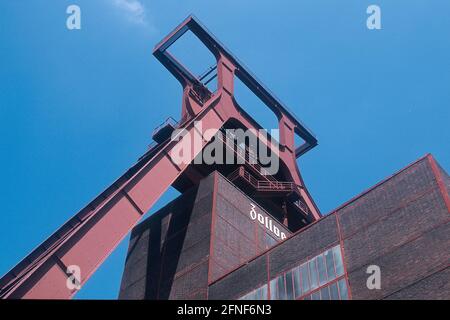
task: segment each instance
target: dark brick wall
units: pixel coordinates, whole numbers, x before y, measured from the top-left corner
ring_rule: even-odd
[[[208,257],[209,257],[213,183],[213,177],[211,176],[202,181],[197,189],[190,190],[163,208],[133,229],[132,233],[119,295],[119,299],[184,299],[192,297],[205,299],[207,294]]]
[[[369,262],[369,264],[379,266],[381,270],[381,290],[369,290],[366,285],[367,276],[366,265],[349,273],[349,281],[352,293],[354,299],[378,299],[389,298],[394,292],[397,299],[407,298],[409,294],[403,295],[403,289],[407,293],[409,287],[422,280],[433,275],[439,274],[449,264],[449,256],[448,249],[450,245],[449,237],[450,231],[450,224],[448,223],[423,234],[417,238],[400,246],[387,253],[380,255]],[[450,291],[445,292],[439,291],[439,287],[433,288],[429,287],[432,292],[425,293],[431,297],[446,296],[448,300],[450,297]]]
[[[432,171],[427,161],[424,159],[383,183],[362,196],[362,197],[353,201],[339,210],[339,215],[343,236],[347,237],[359,230],[364,226],[369,224],[378,219],[383,218],[392,212],[399,209],[412,199],[420,196],[436,188],[436,182]]]
[[[450,267],[447,267],[444,269],[434,273],[429,276],[425,277],[418,281],[386,297],[386,299],[395,300],[413,299],[418,300],[449,300],[450,284]]]
[[[259,206],[255,200],[248,197],[222,176],[218,173],[217,178],[217,192],[216,205],[213,220],[213,231],[212,240],[213,244],[211,256],[210,281],[216,280],[261,253],[268,248],[282,240],[263,225],[256,220],[252,220],[250,216],[251,204],[255,204],[255,212],[272,219],[272,228],[276,227],[288,237],[291,233],[282,224],[277,221],[267,212]]]
[[[387,298],[395,292],[398,299],[402,297],[401,290],[408,287],[441,270],[448,265],[450,258],[449,252],[450,242],[448,221],[450,216],[430,161],[430,157],[426,157],[419,161],[339,210],[337,213],[341,227],[347,268],[353,299],[378,299]],[[366,272],[368,265],[378,265],[381,269],[381,290],[369,290],[365,284],[368,276]],[[447,292],[443,294],[450,298],[450,292]]]

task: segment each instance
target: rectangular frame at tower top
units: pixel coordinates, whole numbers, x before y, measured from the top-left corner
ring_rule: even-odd
[[[195,16],[190,15],[166,37],[154,47],[153,55],[180,81],[186,79],[192,83],[199,84],[199,80],[187,68],[168,52],[169,47],[189,30],[218,58],[219,53],[225,56],[235,65],[236,69],[235,75],[257,96],[273,111],[277,113],[281,113],[291,120],[296,126],[296,133],[306,142],[296,148],[295,153],[297,158],[317,145],[317,139],[310,129],[264,85],[257,77],[223,45]]]

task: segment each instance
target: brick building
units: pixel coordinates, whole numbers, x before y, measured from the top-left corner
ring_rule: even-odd
[[[133,229],[119,295],[121,299],[450,299],[450,271],[449,267],[450,229],[449,221],[450,197],[450,178],[431,156],[427,155],[347,202],[319,220],[292,232],[274,215],[216,171]],[[379,266],[381,273],[381,289],[369,290],[366,284],[368,276],[367,267],[371,265]]]

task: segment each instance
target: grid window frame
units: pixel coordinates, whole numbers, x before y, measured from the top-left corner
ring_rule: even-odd
[[[311,257],[302,263],[277,275],[259,288],[266,287],[266,299],[271,300],[349,300],[349,294],[348,283],[342,256],[342,249],[340,243],[326,250],[315,256]],[[243,296],[244,298],[251,293],[256,292],[258,288]]]

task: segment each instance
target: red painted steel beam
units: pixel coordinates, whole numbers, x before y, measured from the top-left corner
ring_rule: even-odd
[[[138,221],[187,167],[187,164],[175,164],[170,157],[170,151],[183,141],[169,140],[162,148],[149,158],[143,158],[138,162],[137,167],[120,178],[109,188],[65,224],[46,241],[42,244],[0,280],[0,298],[37,298],[62,299],[71,298],[77,290],[70,290],[66,284],[68,277],[66,273],[68,265],[79,265],[81,272],[81,284],[82,286]],[[193,136],[197,136],[204,146],[208,141],[200,136],[204,133],[198,131],[194,126],[194,121],[202,121],[205,126],[203,130],[214,128],[219,128],[223,125],[223,121],[212,106],[220,97],[218,96],[211,99],[208,106],[185,126],[186,132]],[[196,153],[191,153],[191,160],[195,157]]]

